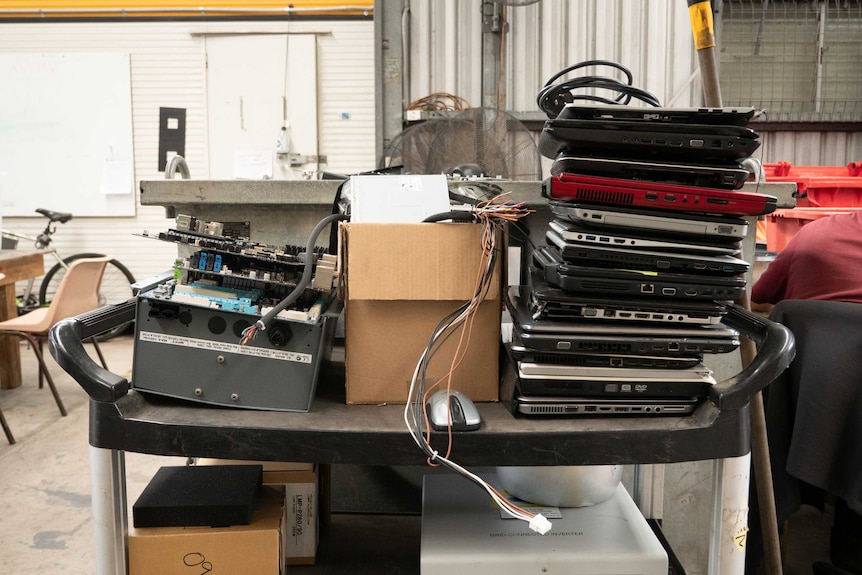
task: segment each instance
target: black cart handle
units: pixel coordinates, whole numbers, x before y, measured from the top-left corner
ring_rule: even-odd
[[[134,319],[135,309],[135,298],[123,303],[104,307],[89,313],[60,321],[50,330],[49,337],[50,352],[59,365],[77,381],[93,400],[103,402],[114,402],[128,393],[130,386],[128,379],[104,369],[92,359],[83,347],[82,341],[109,329]],[[758,352],[752,362],[739,373],[716,384],[711,388],[709,400],[721,410],[737,410],[747,405],[753,396],[769,384],[785,370],[795,355],[795,345],[792,333],[784,326],[753,313],[735,304],[731,304],[722,322],[758,344]]]
[[[130,387],[129,380],[107,370],[93,360],[83,346],[83,341],[115,327],[135,319],[136,299],[132,298],[125,302],[106,306],[85,314],[62,320],[53,326],[49,333],[49,347],[51,355],[63,369],[77,381],[93,400],[103,402],[114,402],[127,394]]]
[[[751,312],[736,304],[730,304],[722,322],[758,344],[758,351],[752,362],[739,373],[716,384],[710,390],[710,400],[721,410],[738,410],[748,404],[752,397],[775,379],[788,367],[796,352],[794,338],[790,330],[783,325],[769,320]]]

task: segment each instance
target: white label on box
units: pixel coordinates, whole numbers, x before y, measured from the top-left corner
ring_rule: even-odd
[[[295,558],[313,558],[316,553],[318,524],[317,520],[316,483],[285,483],[285,503],[287,514],[287,523],[284,533],[284,551],[286,559]]]
[[[225,353],[229,353],[286,361],[311,364],[313,356],[310,354],[264,348],[252,346],[242,346],[238,344],[232,344],[210,340],[185,337],[146,331],[140,331],[138,338],[141,342],[146,342],[208,350]]]

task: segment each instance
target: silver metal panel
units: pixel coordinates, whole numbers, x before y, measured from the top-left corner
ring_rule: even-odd
[[[503,51],[505,99],[500,108],[518,112],[537,111],[536,94],[546,80],[559,71],[580,61],[600,59],[618,62],[632,71],[635,85],[653,92],[663,103],[674,100],[675,105],[696,105],[700,98],[700,88],[692,74],[697,68],[687,9],[674,0],[651,0],[634,3],[623,0],[543,0],[528,6],[507,6],[505,12],[506,22]],[[409,0],[410,60],[408,100],[415,100],[435,92],[449,92],[467,99],[474,107],[481,103],[481,8],[489,6],[479,0],[435,2],[430,0]]]

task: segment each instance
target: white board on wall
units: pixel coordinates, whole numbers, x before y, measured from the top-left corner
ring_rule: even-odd
[[[130,216],[135,214],[130,62],[128,53],[0,53],[0,214],[7,216],[32,216],[36,207],[69,212],[77,216]]]

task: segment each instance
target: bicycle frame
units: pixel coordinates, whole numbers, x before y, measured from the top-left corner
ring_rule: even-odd
[[[0,230],[0,235],[17,240],[25,240],[32,243],[37,249],[43,250],[43,255],[52,255],[56,262],[67,270],[68,266],[55,248],[49,247],[51,240],[50,236],[54,233],[55,230],[51,230],[49,225],[38,237],[34,237],[4,229]],[[20,300],[25,306],[33,296],[33,289],[36,278],[28,278],[26,286]]]

